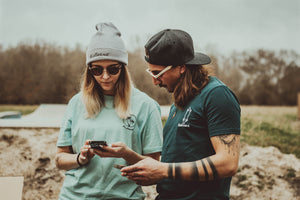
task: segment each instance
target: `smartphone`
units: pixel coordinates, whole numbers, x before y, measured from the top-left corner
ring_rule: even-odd
[[[89,146],[90,144],[91,148],[103,151],[107,151],[105,150],[100,146],[107,146],[107,142],[105,141],[89,141]]]

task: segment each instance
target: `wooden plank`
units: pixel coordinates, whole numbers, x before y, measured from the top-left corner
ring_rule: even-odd
[[[1,194],[0,198],[4,200],[21,200],[22,198],[22,193],[23,187],[24,177],[0,177],[0,194]]]

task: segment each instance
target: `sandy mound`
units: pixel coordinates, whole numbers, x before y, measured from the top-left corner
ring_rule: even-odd
[[[54,161],[54,156],[56,152],[56,142],[58,135],[58,129],[0,129],[0,176],[24,176],[23,200],[40,199],[40,200],[57,199],[64,177],[64,172],[56,169]],[[269,199],[275,200],[290,199],[300,199],[300,160],[293,155],[282,154],[279,150],[273,147],[263,148],[243,145],[241,149],[241,156],[239,168],[239,172],[233,178],[231,192],[231,199],[235,200],[240,199],[248,200]],[[156,194],[154,186],[144,187],[149,200],[154,198]]]

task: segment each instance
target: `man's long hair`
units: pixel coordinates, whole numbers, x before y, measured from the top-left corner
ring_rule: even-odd
[[[98,115],[105,104],[104,96],[103,91],[101,87],[94,78],[86,66],[82,79],[81,84],[81,89],[83,100],[87,113],[86,118],[94,118]],[[120,75],[115,85],[114,107],[118,115],[122,119],[126,119],[130,114],[130,109],[131,83],[131,79],[127,69],[125,65],[121,69]]]
[[[182,75],[179,81],[179,82],[174,90],[173,96],[174,98],[174,102],[177,108],[184,109],[193,98],[197,95],[201,93],[201,91],[209,81],[208,72],[202,65],[184,65],[186,66],[186,70],[185,71]]]

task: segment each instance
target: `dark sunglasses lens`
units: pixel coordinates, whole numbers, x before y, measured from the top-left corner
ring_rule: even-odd
[[[118,74],[119,70],[120,70],[120,66],[110,66],[107,68],[107,72],[112,75],[114,75]]]
[[[92,74],[92,75],[99,76],[103,73],[103,68],[99,67],[95,68],[90,68],[90,70]]]
[[[155,75],[159,74],[161,72],[159,71],[151,71],[152,74]]]

